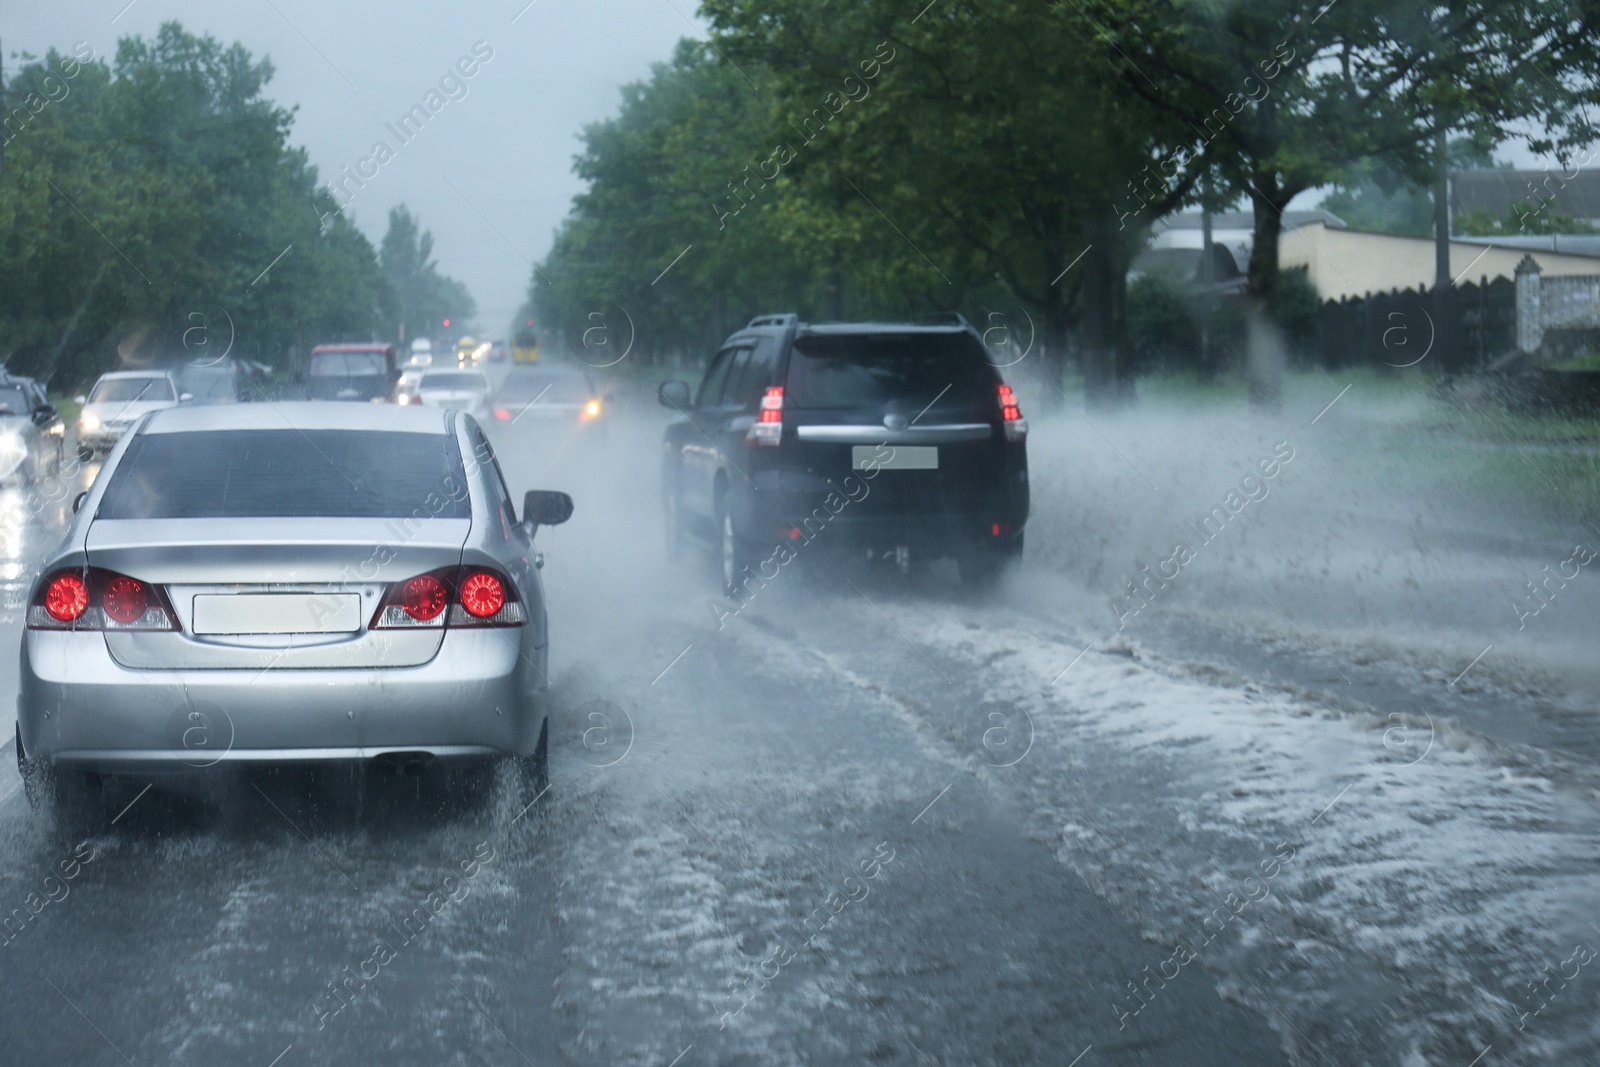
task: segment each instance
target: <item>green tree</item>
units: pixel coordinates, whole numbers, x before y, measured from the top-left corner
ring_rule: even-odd
[[[476,305],[465,286],[457,280],[441,274],[432,258],[433,237],[430,231],[422,230],[418,221],[404,204],[389,211],[387,229],[380,245],[379,262],[382,274],[389,287],[388,334],[401,344],[413,339],[431,336],[446,319],[464,324],[476,316]]]
[[[28,118],[7,125],[6,168],[0,182],[0,351],[13,369],[48,378],[57,389],[80,385],[123,358],[157,361],[194,357],[193,338],[204,336],[207,355],[230,345],[233,354],[292,365],[318,340],[374,337],[385,290],[371,245],[346,219],[323,226],[311,204],[317,178],[303,151],[288,144],[293,113],[264,98],[273,68],[238,45],[227,47],[167,22],[153,38],[125,37],[110,64],[86,51],[67,56],[56,52],[20,68],[4,87],[7,103],[22,105]]]

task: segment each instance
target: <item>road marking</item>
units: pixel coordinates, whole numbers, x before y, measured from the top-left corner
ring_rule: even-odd
[[[652,686],[662,678],[678,661],[682,659],[693,646],[692,642],[671,662],[667,666],[650,684]]]
[[[1490,644],[1457,676],[1447,687],[1452,687],[1478,662],[1482,659],[1493,646]]]
[[[911,821],[913,825],[938,801],[951,787],[953,783],[946,785],[932,801]]]
[[[1351,782],[1344,787],[1328,806],[1327,806],[1312,819],[1312,823],[1314,824],[1335,805],[1338,801],[1355,783]]]

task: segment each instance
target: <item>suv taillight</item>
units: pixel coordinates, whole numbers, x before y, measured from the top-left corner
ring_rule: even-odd
[[[481,567],[439,569],[391,585],[370,624],[369,629],[496,627],[520,626],[526,622],[526,614],[509,579],[498,571]]]
[[[762,446],[778,446],[781,442],[783,426],[782,422],[783,386],[771,386],[766,389],[762,398],[758,417],[750,426],[745,440],[747,444]]]
[[[58,570],[42,578],[36,586],[27,611],[26,628],[37,630],[118,631],[175,631],[181,629],[165,593],[160,588],[131,577],[100,568]]]
[[[998,398],[1001,410],[1006,441],[1021,442],[1026,440],[1028,429],[1027,420],[1022,416],[1015,394],[1009,385],[1003,383],[998,386]]]

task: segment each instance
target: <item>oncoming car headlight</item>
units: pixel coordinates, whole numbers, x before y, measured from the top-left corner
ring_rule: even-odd
[[[97,416],[89,413],[81,415],[80,428],[85,431],[93,431],[100,428],[101,423]]]
[[[20,435],[12,431],[0,432],[0,471],[8,474],[19,466],[28,454],[26,443]]]

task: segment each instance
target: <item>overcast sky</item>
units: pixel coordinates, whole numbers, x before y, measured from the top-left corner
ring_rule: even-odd
[[[651,63],[667,60],[677,39],[704,32],[692,17],[696,0],[503,0],[469,0],[453,3],[389,0],[125,0],[58,0],[52,3],[8,3],[0,38],[8,58],[15,51],[67,50],[84,40],[109,61],[120,35],[152,35],[162,22],[176,19],[192,32],[243,44],[255,57],[269,56],[277,72],[266,93],[279,104],[298,107],[291,139],[305,148],[325,178],[367,156],[380,137],[398,151],[357,194],[349,211],[376,246],[392,205],[407,203],[433,233],[440,269],[464,281],[478,302],[480,323],[492,335],[503,334],[526,294],[531,262],[541,258],[580,185],[570,169],[583,125],[616,113],[621,85],[647,77]],[[385,127],[406,112],[481,40],[494,54],[467,83],[467,96],[449,103],[404,147]]]

